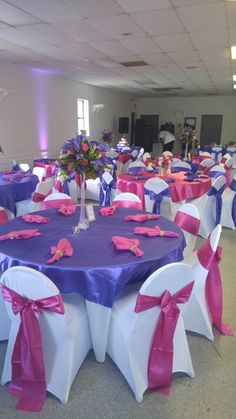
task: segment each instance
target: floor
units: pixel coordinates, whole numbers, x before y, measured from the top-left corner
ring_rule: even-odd
[[[134,396],[125,380],[115,365],[107,355],[106,362],[101,364],[96,362],[92,351],[90,352],[81,368],[71,389],[69,400],[67,404],[63,405],[55,398],[48,393],[46,403],[42,412],[38,414],[31,414],[15,410],[16,399],[8,394],[6,386],[0,386],[0,419],[7,419],[14,418],[71,419],[155,419],[236,419],[236,337],[222,336],[214,329],[215,341],[211,342],[200,336],[188,334],[191,355],[196,376],[193,379],[183,375],[177,375],[173,376],[172,393],[169,397],[162,396],[153,392],[146,392],[141,405],[136,402]],[[223,251],[221,266],[224,290],[224,321],[229,323],[236,334],[236,306],[235,302],[236,292],[236,232],[228,229],[223,229],[221,244]],[[3,366],[6,342],[0,342],[0,372]],[[198,245],[203,241],[199,238]]]

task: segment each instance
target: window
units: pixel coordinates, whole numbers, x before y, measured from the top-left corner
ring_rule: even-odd
[[[78,126],[78,134],[81,134],[81,130],[85,130],[86,132],[86,136],[89,136],[89,101],[86,99],[77,98],[77,106]]]

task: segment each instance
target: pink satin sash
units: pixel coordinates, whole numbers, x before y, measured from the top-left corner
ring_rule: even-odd
[[[4,224],[8,221],[8,217],[6,211],[4,209],[0,209],[0,225]]]
[[[200,220],[190,215],[180,211],[179,210],[176,214],[174,221],[174,223],[180,227],[183,230],[195,236],[199,233],[198,232],[200,225]]]
[[[138,294],[135,309],[136,313],[147,310],[156,306],[160,306],[161,310],[155,329],[152,343],[149,355],[148,366],[148,388],[155,390],[160,393],[166,395],[170,395],[171,387],[173,360],[173,340],[176,327],[180,311],[177,305],[187,302],[190,297],[194,282],[192,281],[173,295],[167,290],[159,297]]]
[[[232,330],[228,324],[223,324],[222,321],[223,301],[222,290],[222,286],[221,275],[219,265],[221,258],[222,248],[220,247],[217,248],[216,252],[212,251],[209,240],[203,244],[197,252],[198,258],[202,266],[209,271],[207,276],[206,283],[205,293],[209,311],[212,318],[213,323],[220,333],[228,336],[232,336],[233,334]]]
[[[38,203],[38,202],[42,202],[51,192],[51,190],[47,193],[49,194],[44,195],[40,193],[36,192],[34,193],[33,202]]]
[[[143,206],[142,203],[137,202],[133,201],[119,201],[117,200],[112,202],[112,206],[114,206],[126,208],[134,208],[138,210],[143,210]]]
[[[59,208],[64,204],[66,206],[70,206],[74,205],[74,201],[71,199],[52,199],[54,200],[43,201],[42,204],[41,209],[43,210],[55,208]]]
[[[42,309],[60,314],[64,314],[64,308],[62,299],[60,294],[50,297],[34,301],[23,297],[14,291],[3,285],[1,285],[4,300],[12,303],[12,309],[15,316],[20,312],[21,321],[14,347],[11,360],[12,364],[12,379],[8,389],[9,393],[18,396],[19,400],[17,404],[17,409],[32,412],[39,412],[43,407],[46,397],[46,386],[43,354],[40,329],[37,315],[42,313]]]

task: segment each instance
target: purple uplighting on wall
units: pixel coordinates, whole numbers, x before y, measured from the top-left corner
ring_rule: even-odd
[[[29,68],[34,76],[33,81],[33,90],[35,93],[35,101],[37,120],[37,125],[38,143],[42,158],[43,157],[48,157],[48,82],[50,75],[53,74],[53,70],[48,70],[36,68]]]

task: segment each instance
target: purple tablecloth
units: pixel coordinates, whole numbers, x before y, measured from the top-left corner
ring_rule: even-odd
[[[51,218],[48,224],[29,224],[19,217],[0,227],[0,235],[16,230],[38,228],[43,235],[24,240],[14,240],[0,241],[0,264],[3,271],[13,266],[21,265],[31,267],[40,271],[49,277],[63,293],[77,292],[88,300],[108,307],[112,307],[114,299],[119,292],[127,283],[143,281],[154,271],[165,264],[182,260],[185,241],[183,234],[177,225],[162,217],[157,220],[150,220],[144,223],[125,221],[124,216],[130,214],[136,214],[138,210],[119,208],[113,217],[103,217],[96,211],[96,220],[90,224],[89,229],[76,235],[72,234],[72,226],[78,222],[79,214],[79,206],[76,214],[66,217],[58,213],[56,209],[38,212],[33,214],[41,214]],[[143,257],[137,257],[130,251],[117,251],[112,242],[112,235],[125,236],[129,238],[136,238],[140,240],[140,247],[144,252]],[[45,263],[50,257],[50,247],[57,244],[61,237],[68,238],[74,250],[73,257],[64,257],[52,265]],[[141,235],[133,235],[134,228],[142,225],[151,227],[158,225],[165,230],[170,230],[180,233],[178,238],[156,237],[149,238]]]
[[[0,175],[0,205],[9,210],[15,214],[16,212],[15,202],[21,201],[29,198],[34,191],[39,180],[37,176],[30,174],[23,174],[17,173],[15,174],[4,174]]]

